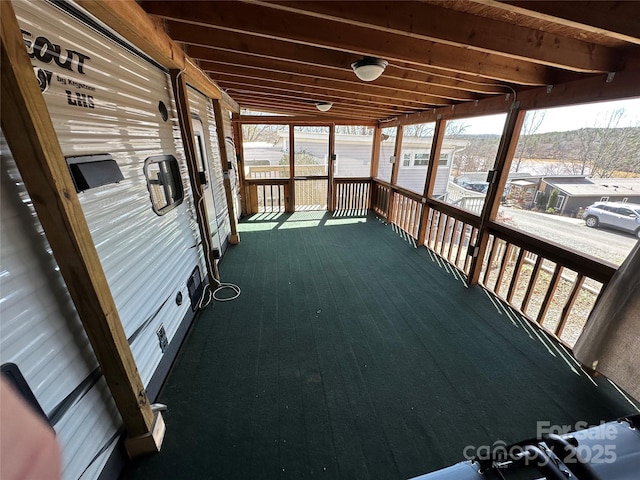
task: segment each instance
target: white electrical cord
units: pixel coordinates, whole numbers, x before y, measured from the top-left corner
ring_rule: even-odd
[[[204,308],[210,304],[213,299],[219,302],[224,302],[233,300],[239,297],[241,293],[241,289],[237,285],[230,283],[222,283],[217,279],[213,278],[217,285],[215,290],[211,291],[211,287],[209,284],[205,285],[202,296],[198,303],[198,309]],[[209,241],[211,239],[202,237],[203,242],[207,247],[203,249],[206,257],[206,264],[210,265],[214,265],[215,259],[211,260],[211,245]],[[200,217],[201,218],[205,218],[205,212],[202,211],[202,205],[204,201],[204,195],[201,194],[198,202],[194,204]],[[228,297],[221,297],[217,296],[217,293],[229,289],[234,293]],[[179,96],[177,94],[175,100],[179,111],[181,107]],[[178,79],[184,71],[183,68],[176,77]]]

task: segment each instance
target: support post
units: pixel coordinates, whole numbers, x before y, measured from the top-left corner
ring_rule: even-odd
[[[295,213],[295,194],[296,196],[295,187],[295,155],[294,151],[295,145],[294,125],[289,123],[289,155],[290,173],[288,193],[285,193],[285,212],[290,213]]]
[[[390,183],[392,187],[389,192],[389,201],[386,222],[388,223],[392,223],[394,215],[394,204],[395,196],[393,188],[397,183],[400,161],[400,156],[402,148],[403,125],[399,125],[397,128],[396,140],[394,150],[395,161],[392,168]]]
[[[237,160],[238,170],[237,174],[239,182],[239,188],[241,193],[240,197],[241,201],[241,214],[247,214],[247,197],[245,189],[246,187],[244,165],[244,157],[243,136],[242,125],[238,122],[239,118],[239,114],[234,112],[232,118],[235,143],[235,151]]]
[[[511,163],[517,144],[526,112],[520,109],[517,101],[510,108],[504,128],[497,154],[493,172],[494,176],[489,185],[480,219],[480,225],[475,245],[473,257],[469,273],[469,284],[473,285],[478,283],[489,238],[488,223],[495,219],[500,205],[501,194],[504,190],[508,176]]]
[[[218,138],[218,142],[220,150],[220,156],[222,164],[224,188],[230,221],[231,232],[230,239],[230,243],[234,245],[240,243],[240,237],[237,228],[237,216],[235,212],[235,203],[233,200],[233,194],[229,171],[229,160],[224,130],[224,121],[222,105],[220,100],[212,100],[214,108],[214,112],[216,120],[216,127]]]
[[[219,274],[212,250],[211,243],[211,235],[205,203],[203,197],[202,185],[200,183],[198,171],[198,163],[193,129],[191,119],[186,81],[180,70],[171,69],[170,73],[181,133],[191,187],[193,194],[197,220],[210,285],[216,284],[219,280]]]
[[[1,111],[0,116],[3,131],[73,301],[124,424],[127,436],[126,446],[130,457],[159,451],[164,437],[164,422],[159,412],[153,412],[129,345],[113,298],[48,111],[29,60],[11,2],[0,2],[1,39]]]
[[[424,245],[425,242],[428,219],[429,209],[428,199],[432,196],[437,175],[437,168],[440,153],[446,128],[446,120],[443,120],[441,116],[438,116],[436,123],[432,142],[423,196],[428,201],[423,204],[423,208],[419,226],[417,245]]]
[[[329,137],[329,144],[328,167],[328,195],[327,202],[328,211],[333,212],[335,209],[335,181],[334,177],[335,155],[335,124],[331,124],[330,128]]]

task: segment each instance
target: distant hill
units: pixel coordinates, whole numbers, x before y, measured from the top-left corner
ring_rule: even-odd
[[[640,126],[614,129],[596,128],[586,128],[570,131],[541,133],[521,136],[515,154],[513,163],[516,164],[519,159],[538,159],[553,160],[571,163],[576,174],[586,170],[596,176],[608,177],[619,171],[626,172],[640,173]],[[498,144],[500,135],[474,135],[460,134],[455,137],[470,141],[470,146],[474,144],[485,146],[489,144]]]

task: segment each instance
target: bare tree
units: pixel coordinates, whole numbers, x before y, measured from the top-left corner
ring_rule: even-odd
[[[244,124],[242,127],[242,132],[243,142],[265,142],[273,144],[277,143],[280,137],[279,132],[288,128],[286,125],[251,124]]]
[[[543,122],[546,115],[546,110],[531,110],[526,113],[525,118],[521,132],[521,136],[517,148],[516,160],[515,165],[512,166],[512,171],[518,172],[523,158],[531,158],[532,151],[534,150],[537,142],[535,140],[534,135],[538,130]]]
[[[633,170],[637,168],[640,146],[640,129],[631,127],[620,128],[621,123],[626,123],[626,112],[624,108],[620,108],[603,113],[598,116],[590,127],[578,130],[579,145],[577,166],[574,173],[585,174],[605,178],[610,177],[620,170]]]

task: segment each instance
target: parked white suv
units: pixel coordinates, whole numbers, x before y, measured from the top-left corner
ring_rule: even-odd
[[[587,226],[592,227],[604,226],[621,230],[635,234],[640,240],[640,205],[636,204],[615,202],[597,202],[587,208],[582,217],[585,221]]]

